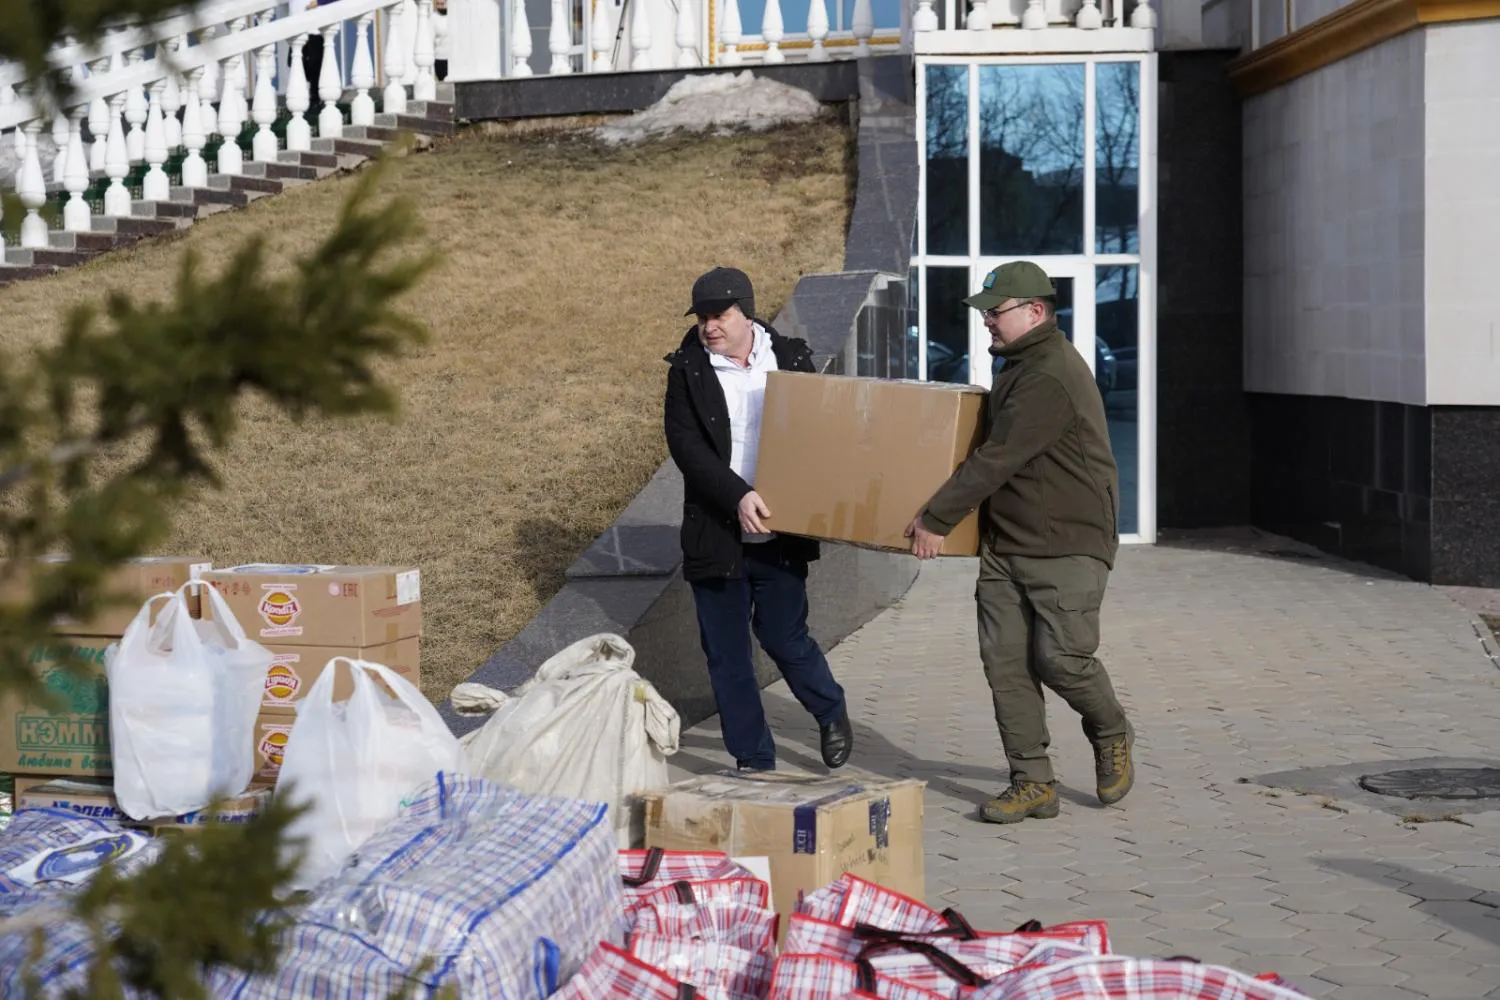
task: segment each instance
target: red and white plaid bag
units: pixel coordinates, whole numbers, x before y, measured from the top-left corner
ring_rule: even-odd
[[[906,984],[876,971],[867,964],[857,964],[819,956],[784,954],[776,960],[768,1000],[829,1000],[848,997],[875,998],[882,1000],[946,1000],[946,995]]]
[[[977,931],[953,908],[937,911],[915,899],[859,877],[846,873],[829,885],[802,898],[794,913],[846,927],[865,925],[907,934],[941,934],[970,938],[988,936],[994,932]],[[1046,933],[1067,940],[1078,939],[1080,944],[1099,954],[1108,954],[1109,948],[1106,924],[1102,921],[1076,921],[1045,927],[1035,920],[1008,933]]]
[[[644,850],[622,850],[618,852],[619,871],[624,884],[624,904],[627,911],[643,898],[675,883],[685,882],[691,884],[708,881],[730,879],[755,879],[754,873],[733,861],[723,852],[685,851],[671,851],[658,848]]]
[[[628,904],[629,908],[676,903],[684,904],[735,903],[766,909],[770,906],[769,885],[757,877],[719,878],[695,881],[680,880],[640,894]]]
[[[718,941],[673,938],[650,934],[637,934],[632,941],[631,952],[637,958],[660,970],[675,980],[692,985],[702,994],[715,1000],[764,1000],[771,986],[773,960],[769,952],[744,949]]]
[[[602,943],[587,958],[578,972],[552,996],[553,1000],[693,1000],[699,996],[698,991],[626,952],[607,943]]]
[[[1090,956],[1048,965],[1025,966],[1007,973],[971,995],[970,1000],[1308,1000],[1304,993],[1224,967],[1176,959],[1139,959],[1120,956]]]
[[[773,954],[779,926],[778,915],[764,906],[734,901],[715,901],[700,903],[663,903],[643,905],[633,911],[634,933],[689,940],[712,940],[757,952]]]
[[[964,937],[944,933],[907,935],[866,926],[847,928],[794,913],[789,922],[783,953],[817,955],[851,962],[868,961],[875,970],[903,982],[952,997],[965,996],[997,976],[1029,962],[1058,960],[1094,954],[1085,944],[1085,935],[1079,932],[1057,935],[1048,932],[999,934]]]

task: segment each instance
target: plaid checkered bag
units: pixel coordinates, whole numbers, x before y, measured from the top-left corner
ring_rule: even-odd
[[[819,956],[782,954],[775,962],[768,1000],[832,1000],[851,996],[889,1000],[946,1000],[946,995],[907,984],[875,971],[867,964],[862,965]]]
[[[738,903],[751,907],[770,908],[769,885],[756,877],[712,879],[693,882],[678,881],[639,896],[630,904],[631,908],[672,903],[692,904],[697,903]]]
[[[601,943],[587,958],[577,973],[552,996],[552,1000],[692,1000],[699,995],[694,987],[677,981],[663,971],[608,943]]]
[[[694,987],[705,996],[720,1000],[765,1000],[771,984],[773,960],[769,951],[754,951],[715,941],[695,941],[639,933],[632,941],[631,952],[637,958],[661,970],[671,977]]]
[[[972,994],[970,1000],[1309,1000],[1303,993],[1225,967],[1203,964],[1188,960],[1139,959],[1112,955],[1080,958],[1049,965],[1024,966],[1004,975]]]
[[[1109,941],[1106,922],[1102,920],[1071,921],[1047,926],[1033,919],[1017,927],[1014,933],[1044,934],[1069,939],[1077,936],[1081,944],[1097,954],[1106,955],[1110,953]]]
[[[944,911],[943,917],[954,925],[932,933],[905,934],[867,925],[849,927],[799,914],[790,916],[783,952],[817,954],[852,961],[873,942],[885,939],[913,939],[937,944],[964,960],[1004,963],[1007,969],[1021,962],[1038,944],[1055,943],[1071,946],[1090,954],[1104,954],[1099,921],[1037,930],[1025,929],[1012,932],[973,931],[958,913]],[[966,947],[960,951],[951,950],[961,944]]]
[[[283,959],[274,975],[212,981],[216,994],[230,999],[386,997],[415,983],[430,990],[455,985],[460,996],[502,999],[548,996],[574,973],[599,942],[623,943],[624,921],[615,860],[616,841],[605,805],[524,793],[483,779],[440,774],[393,820],[366,842],[341,872],[323,885],[283,937]],[[428,959],[433,965],[419,976],[418,969]]]
[[[629,914],[634,920],[632,934],[648,934],[687,940],[712,940],[753,951],[773,953],[779,925],[779,915],[764,906],[735,901],[712,901],[701,903],[663,903],[640,906]]]
[[[692,883],[728,879],[755,878],[754,873],[734,862],[723,852],[677,851],[652,848],[644,850],[620,850],[617,854],[620,878],[623,882],[625,906],[628,910],[647,897],[672,884],[681,882]]]
[[[814,954],[850,962],[867,961],[879,972],[913,985],[954,997],[963,996],[995,977],[1047,954],[1048,961],[1094,954],[1080,943],[1081,935],[1053,936],[1047,934],[1017,933],[964,937],[943,934],[905,935],[867,926],[847,928],[797,914],[790,918],[783,954]]]
[[[88,851],[79,848],[79,864],[64,864],[56,867],[70,870],[96,867],[103,862],[112,863],[117,874],[128,875],[150,865],[159,855],[161,845],[147,838],[142,845],[140,833],[128,833],[118,822],[89,817],[64,809],[29,807],[16,812],[0,841],[0,894],[20,892],[55,893],[71,893],[79,891],[85,883],[72,884],[57,880],[43,881],[34,886],[9,876],[10,871],[45,852],[56,851],[66,854],[70,848],[89,838],[108,835],[112,840],[96,841]],[[130,837],[135,850],[123,857],[116,857],[127,844],[112,838]]]

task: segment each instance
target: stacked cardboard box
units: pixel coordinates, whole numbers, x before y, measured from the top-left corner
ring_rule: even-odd
[[[58,711],[9,699],[0,703],[0,771],[20,777],[38,775],[111,775],[108,698],[104,674],[104,650],[121,638],[143,602],[155,594],[176,590],[209,569],[209,560],[201,557],[150,557],[130,561],[110,575],[104,589],[129,595],[134,605],[108,608],[89,620],[58,620],[53,641],[36,645],[29,660],[41,676],[43,685],[63,702]],[[0,604],[26,600],[32,583],[30,564],[11,568],[0,591]],[[92,666],[90,676],[80,677],[60,666],[71,650],[79,652]],[[189,601],[190,611],[199,604],[195,594]]]
[[[251,564],[205,572],[202,577],[219,591],[248,637],[264,645],[277,657],[267,675],[261,714],[256,725],[257,784],[274,784],[298,706],[331,659],[339,656],[383,663],[416,685],[419,681],[421,618],[420,571],[413,567],[343,566],[312,564]],[[352,680],[343,668],[335,678],[334,699],[343,701],[352,691]],[[204,602],[204,617],[212,619],[212,603]]]

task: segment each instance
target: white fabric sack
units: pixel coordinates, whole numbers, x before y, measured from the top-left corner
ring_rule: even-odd
[[[216,795],[238,795],[248,786],[256,765],[252,734],[263,696],[265,676],[274,655],[246,635],[221,595],[212,587],[193,580],[174,592],[159,594],[144,603],[119,642],[106,649],[105,664],[109,693],[110,742],[114,766],[114,793],[122,811],[136,821],[176,815],[206,807]],[[212,620],[193,620],[183,593],[188,587],[200,587],[212,607]],[[164,598],[167,602],[153,626],[150,622],[151,606]]]
[[[304,838],[305,859],[291,887],[308,889],[337,872],[352,854],[395,815],[411,794],[435,779],[436,773],[463,774],[469,771],[463,749],[434,708],[415,686],[385,665],[335,656],[326,666],[299,707],[297,717],[287,741],[274,794],[311,805],[288,830],[287,839]],[[341,662],[352,673],[353,691],[348,701],[333,702],[334,682]],[[390,696],[370,675],[381,678],[396,695]]]
[[[636,651],[623,637],[604,632],[571,644],[543,663],[533,678],[508,697],[496,692],[500,706],[481,728],[463,737],[473,774],[532,793],[607,803],[620,848],[636,847],[644,835],[643,815],[631,798],[634,793],[670,784],[667,756],[677,751],[680,728],[678,712],[632,669]],[[455,698],[455,706],[485,703],[485,691],[480,685],[466,685],[462,698]]]

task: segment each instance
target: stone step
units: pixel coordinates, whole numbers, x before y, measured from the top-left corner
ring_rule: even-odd
[[[444,103],[451,104],[455,103],[456,97],[455,83],[443,81],[436,84],[436,92],[438,101]]]
[[[23,280],[45,276],[56,273],[58,269],[54,267],[40,267],[16,265],[0,262],[0,286]]]
[[[25,267],[70,267],[84,262],[95,256],[95,252],[45,248],[32,248],[8,247],[5,251],[5,263]]]
[[[235,191],[247,194],[252,199],[266,195],[277,194],[284,190],[285,186],[282,182],[261,177],[216,174],[209,177],[209,187],[216,190]]]
[[[49,233],[50,247],[54,249],[85,252],[95,254],[109,250],[119,245],[120,241],[115,234],[95,231],[85,232],[60,231],[56,230]]]
[[[93,231],[116,234],[117,236],[139,238],[175,231],[178,227],[173,221],[153,218],[95,216],[93,220]]]
[[[175,200],[171,201],[135,201],[132,205],[133,215],[144,217],[189,220],[199,217],[199,206],[195,202]]]
[[[412,131],[435,136],[452,136],[456,130],[452,120],[440,121],[413,114],[392,115],[388,114],[376,114],[375,119],[375,127],[403,131]]]
[[[332,171],[338,169],[340,165],[338,155],[334,153],[326,153],[314,151],[294,151],[282,150],[278,156],[279,162],[298,166],[311,167],[315,169]]]
[[[454,106],[451,102],[408,101],[405,114],[425,118],[436,121],[443,121],[450,122],[454,121]]]
[[[248,204],[251,199],[245,192],[229,189],[172,187],[171,192],[172,199],[178,201],[190,201],[199,206],[214,205],[241,207]]]
[[[320,177],[317,168],[285,163],[256,161],[244,163],[244,175],[286,182],[313,181]]]
[[[378,126],[346,126],[343,131],[345,139],[363,140],[375,144],[381,144],[395,140],[399,133],[397,129],[376,125]],[[377,120],[381,117],[377,115]]]
[[[336,154],[342,157],[355,156],[368,159],[377,156],[384,148],[384,143],[345,137],[333,139],[321,138],[313,140],[314,153]],[[346,135],[352,126],[345,126]]]

